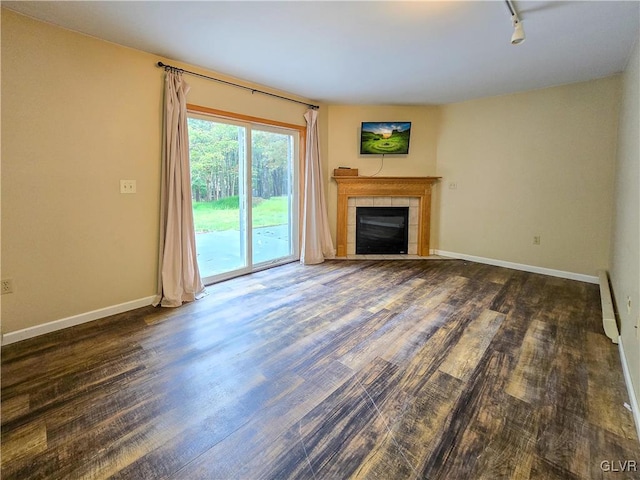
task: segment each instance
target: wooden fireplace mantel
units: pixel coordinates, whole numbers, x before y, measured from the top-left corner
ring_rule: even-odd
[[[375,177],[353,176],[338,176],[334,178],[338,185],[337,226],[337,257],[343,257],[347,256],[348,201],[349,197],[414,197],[419,199],[418,252],[419,256],[429,256],[430,222],[431,200],[431,185],[442,177]]]

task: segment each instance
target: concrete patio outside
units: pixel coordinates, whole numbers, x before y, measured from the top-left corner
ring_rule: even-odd
[[[244,258],[241,254],[241,236],[239,230],[227,230],[216,232],[200,233],[196,234],[196,247],[200,272],[203,278],[221,274],[241,268],[245,266]],[[291,255],[290,231],[287,224],[255,228],[252,235],[253,247],[253,264],[255,265]]]

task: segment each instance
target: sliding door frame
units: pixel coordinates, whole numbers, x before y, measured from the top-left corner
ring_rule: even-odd
[[[307,127],[268,119],[230,112],[192,104],[187,104],[187,112],[196,115],[216,118],[229,121],[254,125],[258,127],[263,126],[267,128],[281,128],[298,132],[298,162],[294,168],[297,172],[298,191],[293,195],[297,200],[297,238],[292,238],[293,261],[299,260],[302,231],[302,208],[304,192],[304,169],[306,150],[306,137]],[[206,283],[214,283],[248,273],[268,269],[281,263],[268,262],[257,266],[253,265],[251,248],[247,253],[248,266],[242,269],[229,274],[216,275],[212,282]],[[251,205],[246,205],[245,209],[248,232],[252,231]],[[251,188],[251,171],[246,173],[244,188]],[[247,158],[247,166],[251,168],[251,158]],[[246,154],[251,156],[251,149]]]

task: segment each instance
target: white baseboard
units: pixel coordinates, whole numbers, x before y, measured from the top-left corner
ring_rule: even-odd
[[[437,249],[433,251],[437,255],[470,261],[523,271],[580,281],[594,284],[598,284],[599,280],[598,276],[594,276],[575,273],[528,265],[499,260],[452,252],[445,251]]]
[[[637,434],[640,440],[640,410],[631,377],[623,345],[622,336],[618,340],[618,348],[623,369],[624,377],[629,397],[630,406],[631,406]]]
[[[2,335],[2,345],[6,345],[45,334],[113,315],[150,305],[156,296],[151,296],[111,306],[61,319],[32,327],[8,333]]]

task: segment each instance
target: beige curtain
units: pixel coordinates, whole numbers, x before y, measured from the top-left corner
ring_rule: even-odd
[[[307,126],[304,192],[302,238],[300,262],[304,264],[315,264],[322,263],[326,258],[335,258],[335,251],[330,234],[322,173],[319,145],[319,131],[317,122],[318,111],[310,109],[304,114]]]
[[[165,102],[162,159],[160,240],[157,296],[153,305],[167,307],[178,307],[184,302],[192,301],[203,296],[206,292],[201,279],[197,263],[192,205],[186,99],[189,87],[182,77],[181,72],[166,69],[165,78]]]

